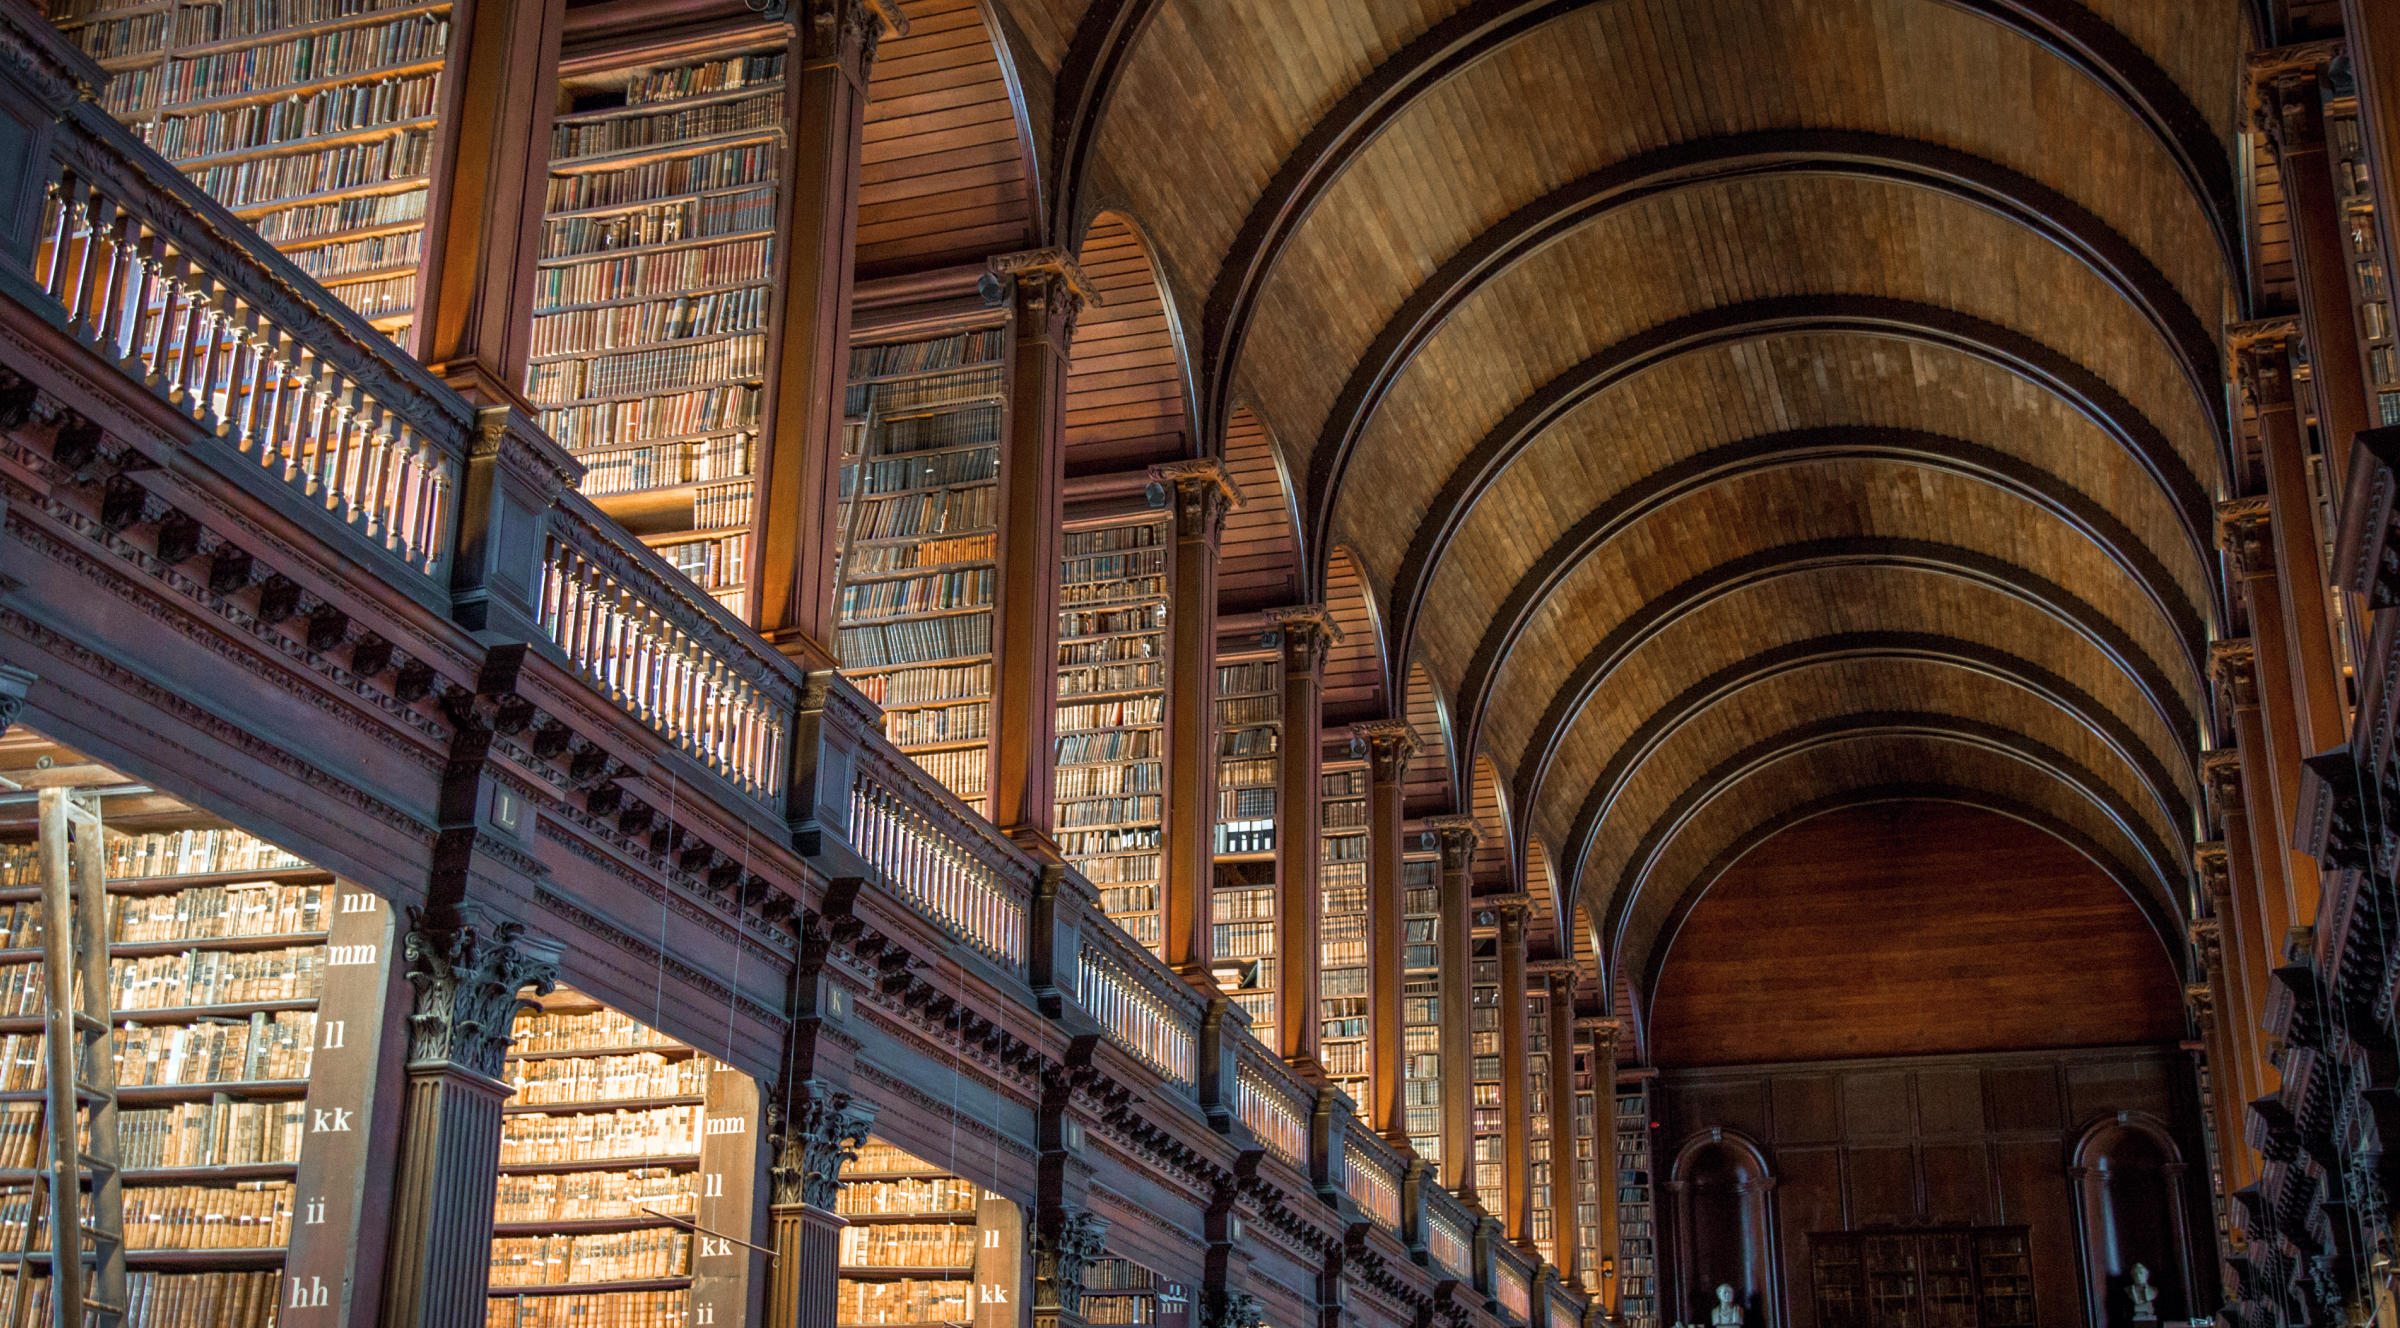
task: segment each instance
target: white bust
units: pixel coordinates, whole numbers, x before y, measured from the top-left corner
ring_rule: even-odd
[[[2159,1291],[2149,1283],[2149,1272],[2145,1266],[2137,1263],[2131,1270],[2132,1280],[2127,1290],[2133,1306],[2132,1320],[2137,1323],[2156,1322],[2158,1318],[2156,1306]]]
[[[1716,1289],[1717,1304],[1712,1310],[1710,1320],[1711,1328],[1741,1328],[1744,1322],[1744,1312],[1736,1302],[1734,1289],[1728,1284],[1719,1284]]]

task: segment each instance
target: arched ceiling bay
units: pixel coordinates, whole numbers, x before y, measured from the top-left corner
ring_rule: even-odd
[[[1653,955],[1696,889],[1781,825],[1855,803],[1925,795],[1995,810],[2072,845],[2169,930],[2185,888],[2209,641],[2227,630],[2212,528],[2227,433],[2221,324],[2244,313],[2232,170],[2244,37],[2238,0],[996,0],[1055,80],[1056,215],[1115,210],[1139,222],[1188,354],[1199,448],[1255,467],[1270,435],[1289,489],[1299,599],[1322,600],[1359,628],[1328,670],[1327,724],[1446,705],[1449,782],[1500,791],[1516,862],[1540,843],[1558,917],[1589,917],[1595,981],[1635,1012],[1652,1005]]]

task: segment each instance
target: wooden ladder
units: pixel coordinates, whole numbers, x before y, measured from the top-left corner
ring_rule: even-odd
[[[50,1328],[122,1328],[127,1292],[113,1042],[104,843],[97,797],[66,789],[42,789],[38,795],[41,874],[48,1165],[41,1173],[29,1222],[39,1221],[44,1206],[50,1215]]]

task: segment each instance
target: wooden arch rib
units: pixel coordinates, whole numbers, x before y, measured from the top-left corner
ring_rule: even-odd
[[[1936,346],[1995,366],[2043,387],[2118,443],[2166,493],[2192,556],[2208,567],[2214,556],[2208,491],[2161,430],[2100,376],[2042,342],[1984,320],[1915,301],[1854,295],[1771,298],[1746,302],[1678,317],[1604,349],[1535,390],[1478,442],[1448,477],[1412,538],[1393,581],[1394,645],[1408,650],[1439,560],[1475,505],[1520,454],[1546,431],[1593,397],[1651,368],[1685,354],[1776,334],[1860,333]],[[2222,611],[2212,603],[2209,618],[2222,623]],[[1318,516],[1330,521],[1330,498]]]
[[[1341,389],[1312,454],[1305,513],[1313,543],[1320,545],[1351,455],[1386,394],[1418,351],[1461,309],[1511,267],[1567,233],[1623,208],[1672,191],[1739,178],[1781,175],[1832,175],[1907,184],[1941,193],[1985,209],[2035,234],[2086,264],[2153,324],[2220,436],[2227,429],[2220,357],[2206,325],[2147,258],[2099,218],[2054,190],[1998,165],[1956,150],[1902,138],[1850,131],[1776,131],[1703,140],[1647,153],[1585,177],[1519,209],[1447,260],[1387,321]],[[2155,427],[2096,375],[2081,370],[2084,382],[2065,395],[2088,414],[2101,404],[2122,419],[2095,417],[2095,423],[2135,449],[2196,530],[2205,527],[2206,493]],[[1205,393],[1221,392],[1215,347],[1204,331],[1200,370]],[[2073,361],[2019,334],[1994,329],[2066,368]],[[1951,320],[1993,326],[1943,311]],[[1410,552],[1427,545],[1424,530]]]
[[[1820,748],[1893,739],[1916,739],[1975,748],[2024,765],[2096,809],[2133,850],[2147,859],[2146,870],[2119,862],[2120,881],[2139,882],[2129,893],[2164,934],[2181,934],[2176,884],[2185,878],[2184,858],[2150,836],[2128,804],[2101,778],[2061,752],[2004,727],[1962,717],[1936,713],[1893,711],[1846,715],[1802,724],[1765,738],[1730,757],[1698,779],[1654,821],[1619,874],[1606,906],[1607,928],[1615,955],[1623,957],[1636,906],[1665,852],[1703,809],[1784,761]]]
[[[1922,431],[1881,427],[1844,426],[1796,430],[1737,441],[1704,451],[1643,478],[1572,527],[1539,556],[1502,603],[1464,673],[1460,688],[1462,741],[1477,741],[1499,670],[1541,604],[1582,560],[1644,519],[1710,485],[1765,471],[1833,459],[1889,459],[1986,481],[2050,513],[2104,551],[2158,609],[2183,647],[2183,663],[2196,689],[2203,680],[2208,625],[2169,572],[2131,530],[2104,507],[2041,468],[1982,444]],[[1412,632],[1431,569],[1417,580],[1402,583],[1416,598],[1401,601],[1401,632]]]
[[[1254,309],[1268,275],[1314,205],[1378,135],[1445,80],[1545,23],[1603,0],[1486,0],[1469,4],[1395,53],[1318,119],[1254,203],[1229,250],[1204,309],[1200,368],[1203,427],[1217,427]],[[1943,0],[2012,29],[2089,77],[2131,113],[2177,165],[2208,221],[2229,267],[2237,264],[2234,179],[2222,147],[2187,94],[2136,44],[2074,4],[2026,0]],[[2056,192],[1979,158],[1928,144],[1912,144],[1907,154],[1882,159],[1889,168],[1907,171],[1918,151],[1928,163],[1954,162],[1956,184],[2033,220],[2060,219],[2039,228],[2084,256],[2129,254],[2168,302],[2182,306],[2153,267],[2105,224]],[[1551,199],[1586,189],[1630,189],[1637,196],[1674,184],[1641,177],[1678,169],[1676,159],[1710,153],[1710,144],[1690,144],[1646,155],[1569,185]],[[1799,132],[1718,140],[1727,144],[1783,140],[1805,155],[1809,140],[1905,143],[1873,134]],[[1551,200],[1542,200],[1493,229],[1497,235]],[[1920,182],[1942,188],[1949,173],[1937,166]],[[1418,303],[1413,298],[1392,321],[1399,325]],[[1856,159],[1861,166],[1881,158],[1872,149]],[[1835,147],[1819,170],[1846,155]],[[1456,258],[1433,279],[1436,284],[1458,264]],[[1484,247],[1479,240],[1460,259]]]
[[[1160,7],[1160,0],[1094,0],[1078,22],[1053,84],[1050,168],[1053,183],[1047,233],[1054,238],[1075,235],[1093,148],[1119,77],[1148,21]]]
[[[1740,659],[1694,683],[1644,719],[1611,756],[1579,810],[1565,843],[1576,875],[1590,858],[1602,823],[1636,770],[1676,732],[1711,708],[1743,690],[1790,673],[1848,660],[1915,660],[1963,669],[2007,683],[2043,700],[2091,732],[2142,779],[2144,787],[2169,825],[2190,824],[2191,808],[2173,772],[2125,722],[2085,689],[2046,667],[1984,644],[1932,632],[1865,631],[1830,634],[1793,642]]]
[[[1777,812],[1741,834],[1681,888],[1667,916],[1647,947],[1640,992],[1654,992],[1673,938],[1710,887],[1745,856],[1792,826],[1836,811],[1891,802],[1938,801],[1973,807],[2010,817],[2052,835],[2087,858],[2122,889],[2150,923],[2180,975],[2185,965],[2181,926],[2170,912],[2162,911],[2155,894],[2144,886],[2143,876],[2080,829],[2041,809],[1976,788],[1945,782],[1881,783],[1835,793]],[[1623,936],[1607,946],[1605,970],[1629,986],[1631,977],[1618,971],[1625,954]],[[1612,935],[1622,920],[1612,908],[1603,936]]]
[[[2082,597],[2040,575],[1975,550],[1927,541],[1876,537],[1845,537],[1778,546],[1720,564],[1657,596],[1612,629],[1573,669],[1539,720],[1517,765],[1517,805],[1539,807],[1538,795],[1567,730],[1616,667],[1677,620],[1723,596],[1788,575],[1836,566],[1905,568],[1954,576],[2003,593],[2040,611],[2083,638],[2131,678],[2169,732],[2183,739],[2198,732],[2196,720],[2164,673],[2120,627]],[[1580,876],[1580,862],[1569,878]]]

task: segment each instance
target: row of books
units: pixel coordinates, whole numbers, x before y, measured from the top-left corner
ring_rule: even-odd
[[[1137,827],[1060,833],[1054,837],[1063,856],[1076,858],[1138,852],[1163,847],[1163,831],[1155,827]]]
[[[1276,924],[1270,920],[1213,924],[1213,956],[1219,959],[1249,959],[1275,954],[1274,935]]]
[[[1274,694],[1226,697],[1217,701],[1217,721],[1220,726],[1230,728],[1252,725],[1273,724],[1280,721],[1280,698]]]
[[[291,255],[292,261],[305,273],[324,282],[350,275],[419,264],[422,256],[423,230],[418,228],[391,234],[378,235],[297,251]]]
[[[996,486],[985,482],[977,487],[863,500],[848,515],[846,524],[851,541],[899,539],[922,535],[977,531],[993,528],[996,514]]]
[[[1060,612],[1060,636],[1062,640],[1130,632],[1163,630],[1166,625],[1167,609],[1163,603],[1128,609]]]
[[[990,737],[990,704],[979,702],[936,709],[888,711],[884,717],[886,737],[895,744],[904,747],[978,741]]]
[[[1091,702],[1059,706],[1056,710],[1056,726],[1061,733],[1160,724],[1164,721],[1164,695],[1147,695],[1117,701]]]
[[[200,886],[165,895],[112,897],[109,902],[112,941],[137,942],[245,937],[324,932],[335,888],[325,884],[287,884],[260,882],[222,886]],[[19,909],[38,911],[38,905],[26,904]]]
[[[869,700],[883,706],[910,706],[950,700],[985,698],[991,695],[993,682],[992,665],[982,664],[928,668],[862,676],[853,682]]]
[[[1005,329],[996,328],[964,332],[927,340],[851,347],[849,377],[852,382],[868,379],[933,372],[998,361],[1005,347]]]
[[[1362,863],[1367,860],[1369,852],[1368,836],[1363,835],[1327,835],[1322,844],[1321,861],[1325,863]],[[1325,829],[1335,828],[1329,825]]]
[[[149,141],[161,154],[177,160],[297,142],[323,135],[358,131],[433,115],[440,81],[437,73],[328,87],[312,94],[190,115],[162,117]]]
[[[499,1223],[636,1219],[660,1213],[688,1216],[696,1211],[699,1183],[697,1172],[660,1168],[591,1171],[501,1176],[494,1215]]]
[[[997,397],[1002,391],[1002,370],[995,365],[875,383],[853,383],[845,392],[845,417],[863,425],[857,434],[845,436],[845,455],[853,455],[864,440],[863,417],[867,415],[872,401],[875,415],[885,420],[912,410],[987,401]]]
[[[1151,911],[1157,907],[1157,886],[1153,884],[1108,886],[1098,891],[1103,912],[1110,915]],[[1111,862],[1121,862],[1125,859],[1112,859]]]
[[[503,1118],[501,1164],[539,1164],[699,1153],[704,1112],[697,1106],[674,1106],[645,1109],[553,1115],[535,1112],[513,1113]]]
[[[1158,547],[1166,543],[1164,524],[1156,522],[1150,522],[1067,532],[1063,544],[1062,553],[1065,558],[1075,558],[1134,549]]]
[[[414,309],[416,273],[359,284],[338,285],[332,288],[332,293],[351,309],[368,319],[381,319],[410,312]]]
[[[119,1111],[121,1165],[128,1169],[215,1166],[294,1162],[299,1157],[307,1115],[302,1102],[209,1102],[178,1104],[162,1108]]]
[[[337,145],[309,152],[249,159],[188,172],[194,182],[228,207],[237,208],[294,200],[316,194],[410,179],[426,174],[436,138],[432,131],[418,128],[368,142]]]
[[[312,1011],[285,1011],[273,1013],[255,1012],[242,1022],[181,1025],[123,1025],[114,1032],[119,1085],[139,1086],[306,1079],[309,1069],[318,1016]],[[32,1053],[39,1056],[39,1035],[18,1035],[35,1043]]]
[[[972,1318],[972,1281],[901,1279],[886,1281],[843,1281],[838,1284],[837,1323],[846,1328],[855,1325],[923,1325],[963,1323]]]
[[[620,1055],[522,1060],[513,1063],[508,1076],[518,1105],[595,1102],[635,1098],[699,1095],[706,1091],[711,1062],[701,1055],[670,1058],[655,1051]]]
[[[972,1181],[943,1177],[844,1182],[838,1196],[836,1212],[845,1215],[890,1215],[970,1213],[975,1210],[979,1189]],[[923,1169],[921,1164],[877,1169],[899,1171]],[[854,1162],[848,1170],[867,1170]]]
[[[1159,729],[1133,729],[1063,734],[1056,739],[1055,761],[1060,767],[1095,762],[1157,760],[1163,758],[1164,734]]]
[[[1278,662],[1270,660],[1218,665],[1217,693],[1221,697],[1256,695],[1274,695],[1281,690],[1281,669]]]
[[[248,833],[227,828],[129,834],[107,833],[104,872],[110,879],[298,868],[309,865],[293,855]],[[0,886],[39,885],[40,861],[34,844],[0,845]]]
[[[684,1231],[642,1230],[632,1232],[495,1238],[491,1242],[489,1284],[494,1287],[583,1284],[682,1276],[690,1273],[690,1235]]]
[[[1054,822],[1060,828],[1098,827],[1157,820],[1163,813],[1163,798],[1156,796],[1097,799],[1059,803]]]
[[[641,298],[663,297],[766,281],[772,258],[768,239],[748,239],[598,258],[585,262],[540,268],[536,274],[536,311]]]
[[[1276,810],[1276,794],[1273,788],[1220,788],[1217,800],[1217,820],[1225,822],[1258,820],[1272,817]]]
[[[1162,660],[1141,663],[1061,669],[1058,674],[1057,695],[1063,698],[1083,695],[1106,694],[1147,688],[1164,687],[1166,666]]]
[[[1236,758],[1262,757],[1274,754],[1280,750],[1280,729],[1275,727],[1255,727],[1225,730],[1219,733],[1218,751],[1219,757]]]
[[[165,11],[122,18],[97,20],[73,29],[68,34],[78,47],[96,59],[105,60],[157,53],[164,48],[168,16]]]
[[[747,481],[697,490],[693,497],[695,529],[711,529],[747,525],[752,519],[755,491],[753,484]],[[747,458],[745,445],[743,460],[746,474]]]
[[[1163,764],[1154,760],[1111,765],[1090,764],[1058,767],[1055,777],[1056,797],[1062,801],[1081,798],[1112,797],[1163,791]]]
[[[876,457],[893,457],[952,448],[995,445],[998,441],[1003,410],[996,400],[981,398],[940,409],[920,409],[908,414],[892,408],[889,402],[877,420],[869,455]]]
[[[1159,1303],[1155,1296],[1139,1295],[1091,1295],[1088,1291],[1082,1301],[1083,1322],[1093,1325],[1146,1325],[1159,1323]]]
[[[846,627],[838,631],[837,650],[843,668],[867,668],[989,654],[991,649],[991,618],[989,612],[953,615],[931,619]]]
[[[883,1224],[845,1227],[840,1233],[838,1260],[841,1265],[864,1268],[955,1268],[964,1271],[972,1265],[979,1235],[975,1226],[955,1223],[935,1225]]]
[[[1220,788],[1249,787],[1273,787],[1281,777],[1279,763],[1273,760],[1254,758],[1221,760],[1218,766]]]
[[[1119,604],[1164,597],[1168,591],[1164,577],[1150,577],[1092,583],[1075,583],[1063,585],[1058,593],[1061,607],[1078,607]]]
[[[1371,807],[1364,801],[1345,800],[1324,803],[1321,813],[1321,827],[1327,831],[1365,829],[1371,822]]]
[[[736,430],[752,430],[759,424],[762,393],[754,385],[730,385],[627,401],[542,410],[541,428],[564,447],[580,449]]]
[[[962,799],[978,799],[987,792],[989,771],[988,750],[981,748],[939,752],[911,753],[911,759],[945,788]]]
[[[688,1291],[680,1288],[631,1292],[558,1294],[531,1296],[494,1296],[488,1303],[485,1328],[661,1328],[686,1324]]]
[[[161,69],[154,64],[116,74],[107,83],[99,100],[103,108],[114,116],[124,117],[146,111],[152,107],[156,90],[161,81]]]
[[[220,3],[180,4],[176,7],[176,45],[189,46],[269,35],[280,30],[420,7],[424,0],[224,0]],[[448,9],[446,2],[423,6],[431,10]]]
[[[147,1328],[269,1328],[275,1321],[282,1276],[277,1270],[244,1272],[182,1273],[129,1272],[126,1276],[127,1300],[123,1322]],[[25,1316],[11,1322],[34,1324],[50,1322],[48,1277],[15,1284],[30,1291]]]
[[[228,1187],[180,1186],[129,1186],[123,1190],[123,1218],[128,1249],[251,1249],[287,1246],[293,1213],[293,1185],[288,1181],[242,1183]]]
[[[326,958],[323,947],[308,946],[247,953],[210,950],[111,962],[111,1006],[118,1010],[144,1010],[251,1002],[313,999],[317,995]]]
[[[618,1010],[606,1008],[588,1012],[529,1011],[519,1015],[512,1027],[512,1051],[519,1054],[646,1047],[684,1049],[682,1043]]]
[[[675,244],[716,236],[769,230],[775,225],[776,195],[772,187],[757,187],[662,203],[617,213],[552,218],[545,221],[541,254],[544,259],[584,256],[640,247]]]
[[[752,474],[753,434],[738,432],[717,437],[583,454],[577,458],[587,467],[580,491],[588,495],[602,496],[701,481],[740,479]],[[749,485],[740,486],[739,512],[701,512],[706,496],[695,495],[695,528],[745,523],[749,518]],[[716,491],[720,502],[729,498],[725,491]]]
[[[538,404],[555,405],[582,399],[656,394],[684,388],[759,377],[765,359],[765,336],[752,334],[596,356],[542,362],[529,365],[525,392]]]
[[[766,325],[770,302],[764,286],[675,297],[638,304],[544,315],[532,321],[531,354],[535,357],[594,352],[760,329]]]
[[[1064,559],[1061,564],[1060,585],[1065,586],[1139,578],[1162,577],[1166,571],[1166,554],[1163,548],[1153,547],[1135,551]]]
[[[994,481],[998,476],[998,455],[996,447],[976,446],[968,450],[867,462],[844,468],[841,497],[855,497],[861,491],[870,496]]]
[[[686,577],[705,589],[715,590],[742,586],[746,580],[746,554],[748,537],[745,532],[710,538],[658,545],[656,551]]]
[[[172,104],[256,93],[288,85],[306,84],[397,66],[438,61],[446,54],[450,23],[429,13],[380,24],[307,34],[281,42],[169,61],[163,87],[165,102]]]
[[[690,156],[656,160],[618,169],[552,175],[548,183],[547,206],[554,213],[650,202],[678,195],[756,184],[771,179],[781,150],[770,143],[731,146]]]
[[[782,79],[785,55],[779,52],[736,56],[699,64],[651,72],[629,81],[626,91],[626,106],[639,107],[712,94]]]
[[[906,571],[915,568],[989,559],[996,557],[996,533],[984,533],[962,536],[924,540],[911,544],[892,544],[849,549],[842,555],[845,572],[858,577],[870,577]]]
[[[1081,642],[1062,640],[1057,648],[1057,659],[1062,668],[1164,658],[1163,639],[1156,635],[1110,637],[1106,639]]]
[[[1242,888],[1220,888],[1212,892],[1211,909],[1213,923],[1272,919],[1276,916],[1276,890],[1272,887],[1246,887]]]
[[[871,1137],[860,1145],[853,1156],[839,1168],[839,1176],[845,1183],[862,1174],[919,1172],[932,1173],[941,1170],[931,1163],[894,1145]]]
[[[588,120],[567,120],[553,125],[551,151],[553,161],[608,154],[655,146],[670,146],[691,140],[778,126],[786,118],[782,96],[770,93],[650,115],[620,115]]]
[[[995,569],[987,567],[897,579],[855,583],[842,587],[838,609],[845,621],[907,613],[991,606],[998,582]]]
[[[419,189],[315,203],[265,214],[251,221],[252,229],[271,244],[288,245],[365,228],[400,225],[423,219],[428,193]]]
[[[1163,923],[1159,914],[1154,912],[1141,914],[1110,914],[1111,919],[1134,943],[1152,951],[1154,955],[1158,952],[1163,934]]]

